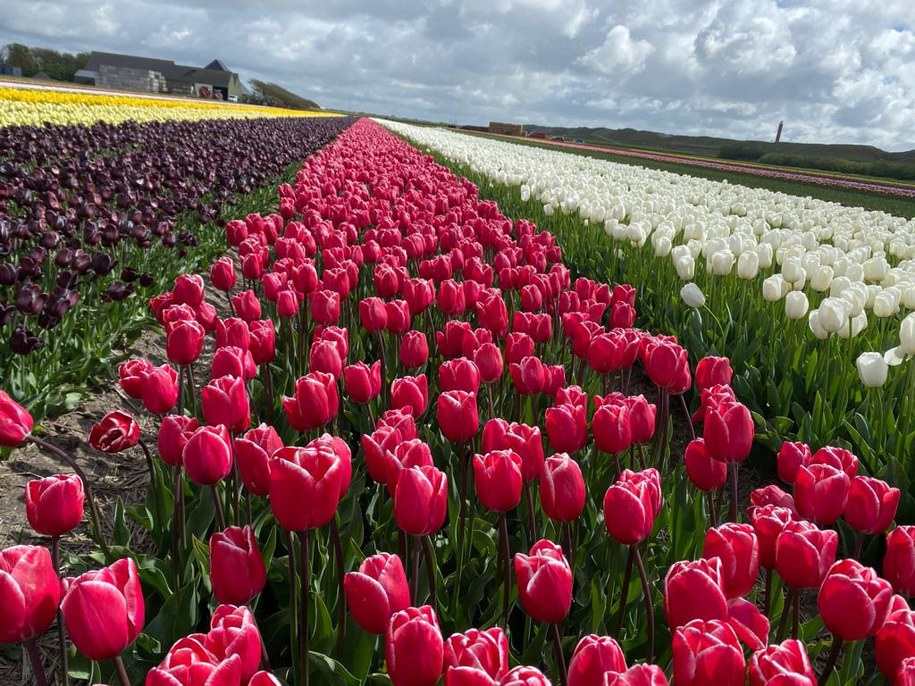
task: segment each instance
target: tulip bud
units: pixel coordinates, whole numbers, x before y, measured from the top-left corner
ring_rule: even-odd
[[[749,664],[749,686],[778,686],[782,684],[790,684],[794,686],[816,686],[817,681],[804,644],[800,641],[793,639],[789,639],[780,644],[772,644],[763,649],[757,651],[751,656]]]
[[[512,450],[497,450],[489,452],[484,456],[478,454],[473,457],[474,483],[481,503],[488,509],[498,512],[506,512],[514,508],[520,503],[522,487],[522,461],[520,456]]]
[[[627,670],[624,654],[618,643],[612,637],[601,637],[591,634],[581,639],[574,652],[568,669],[567,686],[589,686],[593,684],[605,684],[605,677]]]
[[[567,403],[548,408],[545,413],[545,424],[551,447],[557,452],[573,453],[583,448],[587,441],[587,424],[585,408]]]
[[[335,378],[329,374],[321,372],[312,372],[296,380],[294,396],[283,396],[282,403],[289,423],[296,431],[307,432],[322,427],[337,415],[339,408],[339,400]]]
[[[447,511],[448,478],[445,474],[433,466],[427,465],[420,467],[411,467],[401,472],[394,494],[394,516],[399,528],[407,533],[419,536],[428,535],[437,531],[443,526]]]
[[[889,366],[880,352],[865,352],[860,354],[856,360],[856,365],[860,379],[863,385],[870,388],[874,388],[883,386],[887,379]]]
[[[855,560],[847,558],[836,562],[827,572],[819,589],[817,605],[825,627],[838,638],[849,641],[860,640],[874,635],[885,621],[893,591],[889,582],[879,577],[873,569],[865,567]]]
[[[210,273],[210,277],[214,287],[222,291],[228,292],[233,288],[236,282],[236,276],[235,265],[231,257],[225,256],[214,261],[211,266]]]
[[[375,297],[370,297],[364,299],[359,302],[359,309],[360,321],[364,329],[369,333],[375,333],[384,329],[387,324],[387,313],[384,302],[381,298]]]
[[[18,447],[31,432],[34,424],[32,417],[22,406],[17,403],[4,391],[0,390],[0,447]]]
[[[429,606],[418,607],[410,607],[393,614],[386,630],[385,645],[385,656],[388,674],[394,686],[434,686],[438,681],[443,670],[444,644],[435,611]]]
[[[573,579],[571,569],[560,547],[543,538],[533,546],[529,556],[518,552],[514,558],[514,568],[518,586],[520,600],[525,612],[538,622],[557,624],[563,621],[571,608]]]
[[[202,350],[205,334],[203,327],[197,322],[193,320],[180,320],[172,323],[168,326],[166,340],[166,351],[169,361],[178,365],[187,365],[193,363],[199,356]]]
[[[713,683],[717,686],[744,686],[746,663],[737,636],[728,624],[717,620],[704,621],[694,620],[675,629],[672,643],[674,680],[677,686],[702,686]]]
[[[60,600],[61,586],[48,549],[43,547],[19,545],[0,550],[0,607],[3,613],[3,619],[0,623],[0,644],[12,644],[33,639],[45,632],[51,624],[57,611]]]
[[[391,385],[391,407],[397,409],[404,409],[410,412],[414,417],[418,417],[426,411],[428,404],[428,383],[425,373],[417,376],[406,376],[394,379]]]
[[[25,491],[26,513],[29,524],[39,534],[52,537],[61,536],[75,529],[82,520],[84,512],[84,496],[83,483],[77,475],[57,475],[27,482]]]
[[[201,390],[201,404],[205,421],[210,425],[223,424],[234,435],[246,430],[249,426],[251,420],[250,409],[244,379],[239,377],[225,376],[213,380]]]
[[[886,541],[887,548],[883,564],[883,575],[893,586],[897,593],[910,597],[915,596],[915,526],[898,526],[888,534]]]
[[[283,447],[274,453],[270,461],[270,481],[269,496],[271,508],[279,524],[288,531],[301,531],[325,526],[334,516],[341,496],[341,489],[345,475],[343,461],[331,450],[323,450],[312,444],[305,447]],[[303,501],[310,503],[308,509],[301,506]]]
[[[427,362],[429,355],[429,350],[425,334],[417,330],[406,331],[400,342],[399,355],[401,364],[407,369],[415,369],[423,365]]]
[[[596,395],[594,401],[597,408],[593,416],[591,426],[596,447],[601,451],[610,454],[625,452],[632,444],[632,431],[629,407],[623,396],[602,398]]]
[[[706,301],[705,297],[698,285],[691,282],[683,286],[680,291],[680,296],[686,305],[695,309],[698,309],[704,306]]]
[[[624,545],[634,545],[642,542],[650,536],[656,518],[660,510],[662,499],[659,473],[653,467],[636,474],[628,469],[623,471],[617,481],[609,487],[605,494],[603,502],[604,519],[608,532],[615,540]]]
[[[463,391],[455,390],[441,393],[437,400],[437,418],[440,429],[447,440],[456,443],[463,443],[473,438],[479,432],[479,421],[476,395]]]
[[[67,580],[67,590],[61,608],[69,637],[78,651],[90,659],[97,661],[114,658],[135,640],[142,630],[145,619],[145,605],[138,570],[132,558],[121,558],[108,567],[87,572],[76,578]]]
[[[121,363],[118,368],[119,378],[119,384],[128,396],[134,399],[141,399],[143,394],[143,376],[154,368],[147,359],[134,359]],[[4,392],[0,391],[0,417],[7,415],[4,406],[12,400]],[[0,433],[0,441],[4,434]]]
[[[720,488],[725,484],[727,477],[727,467],[726,463],[714,459],[709,454],[703,438],[696,438],[687,445],[684,454],[684,462],[689,479],[697,488],[703,491],[712,491]]]
[[[410,606],[410,596],[408,584],[401,560],[398,556],[387,553],[380,553],[366,558],[360,566],[358,571],[347,573],[344,579],[344,589],[348,606],[355,622],[366,631],[373,634],[384,634],[392,615]]]
[[[848,493],[848,498],[843,516],[852,528],[862,533],[874,535],[884,532],[895,517],[901,494],[898,488],[892,488],[885,482],[881,480],[862,476],[855,476],[850,485]]]
[[[167,363],[159,367],[154,367],[143,375],[142,401],[146,409],[153,414],[163,414],[173,409],[178,399],[177,371]]]
[[[802,291],[792,291],[785,297],[785,313],[787,318],[791,320],[799,320],[807,316],[809,308],[809,303],[806,294]]]
[[[190,480],[199,485],[214,485],[230,473],[232,466],[232,452],[229,433],[224,425],[199,427],[189,438],[182,452],[182,460]]]
[[[805,521],[794,521],[786,524],[776,540],[775,553],[775,568],[786,585],[795,589],[815,588],[819,587],[827,571],[836,559],[838,536],[835,531],[820,529],[815,525]]]
[[[379,359],[370,366],[363,362],[358,362],[343,369],[344,382],[347,395],[356,403],[368,403],[379,395],[382,386],[381,371],[381,363]]]
[[[834,524],[845,510],[850,486],[849,476],[844,472],[828,464],[812,464],[808,467],[800,467],[797,474],[794,491],[796,507],[801,516],[822,526],[828,526]]]
[[[803,466],[809,465],[812,455],[810,449],[806,444],[799,442],[792,442],[784,441],[777,455],[777,467],[779,478],[786,483],[793,484],[796,479],[798,470]]]
[[[249,525],[242,528],[233,526],[211,535],[209,543],[210,555],[210,577],[214,597],[220,604],[243,605],[249,602],[262,591],[266,583],[266,568],[253,530]]]
[[[439,367],[439,387],[443,391],[461,390],[475,395],[479,391],[480,381],[480,372],[475,363],[464,357],[444,361]]]
[[[578,464],[567,453],[558,453],[546,459],[539,485],[540,500],[544,511],[551,520],[563,522],[573,522],[579,518],[584,508],[586,496],[585,486],[581,470]]]
[[[665,578],[664,606],[669,626],[673,628],[682,626],[694,620],[728,620],[728,603],[725,595],[721,567],[720,558],[712,558],[693,561],[677,561],[670,567]]]
[[[718,557],[721,561],[721,568],[724,591],[728,598],[738,598],[747,595],[756,583],[759,569],[759,545],[753,527],[747,524],[727,523],[717,528],[711,528],[706,533],[702,557],[707,559]]]
[[[750,453],[754,437],[754,424],[752,416],[748,408],[739,402],[726,401],[710,407],[705,412],[704,436],[707,450],[712,457],[724,462],[742,462]]]

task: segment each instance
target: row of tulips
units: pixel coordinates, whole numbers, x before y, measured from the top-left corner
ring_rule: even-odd
[[[201,267],[226,248],[214,223],[221,224],[224,211],[268,184],[288,168],[329,142],[352,121],[344,118],[302,119],[264,118],[250,121],[161,122],[0,128],[0,260],[0,363],[7,371],[12,394],[42,417],[62,396],[61,388],[85,385],[90,370],[86,360],[106,359],[147,315],[145,300],[181,272]],[[99,337],[90,343],[82,334],[91,324]],[[174,140],[186,141],[177,149]]]
[[[211,287],[227,292],[231,312],[213,315],[203,278],[185,274],[150,304],[165,333],[166,364],[136,358],[119,367],[120,389],[159,422],[155,458],[132,415],[118,410],[102,418],[87,438],[93,449],[113,454],[145,453],[151,481],[147,502],[130,510],[155,552],[132,551],[122,526],[99,523],[90,486],[71,457],[34,433],[30,415],[5,394],[0,399],[0,443],[14,448],[27,441],[56,454],[77,472],[29,487],[30,521],[53,545],[82,518],[83,492],[100,554],[71,565],[107,564],[59,584],[52,556],[31,545],[4,550],[2,601],[24,618],[3,639],[25,643],[40,676],[33,640],[51,625],[61,595],[60,648],[94,679],[112,662],[121,684],[220,685],[294,683],[433,685],[605,686],[678,684],[849,684],[878,680],[862,658],[865,641],[875,637],[876,663],[889,684],[910,684],[915,677],[915,616],[906,599],[915,591],[915,529],[893,525],[901,493],[883,481],[858,474],[860,460],[846,449],[786,443],[774,461],[791,494],[774,484],[752,491],[746,517],[740,499],[740,471],[754,444],[754,416],[739,400],[729,359],[709,356],[694,366],[676,338],[637,329],[637,288],[572,278],[554,236],[523,220],[514,223],[477,195],[477,189],[366,119],[310,159],[278,197],[297,209],[288,219],[249,216],[225,226],[235,253],[212,263]],[[817,611],[810,614],[800,601],[815,594]]]
[[[755,414],[768,449],[775,451],[786,434],[811,444],[847,443],[863,456],[871,473],[899,480],[910,471],[915,411],[909,390],[915,382],[915,312],[913,220],[853,207],[593,159],[442,130],[385,121],[386,126],[428,150],[433,149],[458,171],[471,177],[509,214],[528,217],[551,227],[563,245],[569,266],[594,278],[614,277],[642,284],[642,313],[653,328],[676,333],[696,357],[727,351],[739,372],[734,384]],[[787,342],[781,347],[766,344],[773,339]],[[915,508],[912,490],[906,507]],[[682,303],[669,295],[680,291]]]

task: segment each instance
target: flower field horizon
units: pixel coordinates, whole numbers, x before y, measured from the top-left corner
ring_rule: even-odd
[[[28,140],[0,163],[0,223],[8,250],[0,260],[4,333],[23,330],[0,388],[0,444],[6,457],[44,452],[63,472],[30,481],[23,491],[27,542],[0,550],[0,640],[33,683],[261,686],[300,684],[423,686],[830,685],[915,683],[915,512],[911,482],[915,319],[915,224],[897,218],[733,187],[464,141],[455,134],[364,119],[280,119],[235,121],[98,124],[88,128],[92,154],[82,154],[66,125],[46,139],[35,126],[0,129],[2,141]],[[38,363],[49,298],[68,303],[48,331],[57,357],[95,356],[123,405],[93,416],[79,448],[118,463],[134,461],[146,467],[132,500],[100,508],[98,482],[41,421],[54,404],[27,401],[49,364]],[[122,302],[151,314],[149,354],[116,362],[76,322],[109,317]],[[220,144],[201,162],[162,141],[205,131]],[[133,272],[116,288],[102,278],[116,268]],[[197,211],[198,223],[177,224],[182,209]],[[152,257],[168,235],[176,244]]]

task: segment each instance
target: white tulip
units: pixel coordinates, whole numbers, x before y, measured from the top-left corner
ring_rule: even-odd
[[[901,323],[899,336],[900,340],[900,346],[905,353],[909,355],[915,355],[915,313],[911,313],[904,318]]]
[[[653,234],[652,241],[654,248],[654,255],[657,257],[664,257],[671,253],[672,246],[671,240],[666,236],[660,236],[656,241]]]
[[[819,316],[819,322],[823,329],[829,333],[836,333],[847,323],[852,305],[843,299],[838,298],[826,297],[820,304],[818,308]]]
[[[793,291],[788,293],[785,299],[785,308],[786,316],[792,320],[799,320],[806,316],[809,308],[808,298],[803,291]]]
[[[873,314],[879,318],[886,318],[894,316],[898,311],[898,304],[893,292],[888,290],[884,290],[876,295],[873,307]]]
[[[828,338],[829,334],[821,325],[819,322],[819,311],[815,309],[809,312],[808,317],[808,325],[811,331],[817,339],[824,340]]]
[[[680,295],[684,302],[690,307],[698,309],[704,306],[706,299],[700,288],[695,283],[691,282],[684,285],[680,291]]]
[[[844,275],[854,282],[859,281],[864,281],[864,272],[863,268],[860,264],[854,263],[850,264],[846,270]]]
[[[824,265],[819,265],[813,272],[810,279],[811,288],[816,292],[823,292],[829,289],[833,279],[833,271],[831,267]]]
[[[543,211],[546,216],[552,216],[554,212],[554,208],[552,204],[548,203],[543,206]]]
[[[793,283],[802,279],[806,280],[806,274],[803,269],[800,259],[793,257],[789,257],[782,263],[782,275],[786,281]]]
[[[725,276],[731,273],[734,262],[734,254],[729,250],[719,250],[713,253],[710,258],[710,269],[711,273],[717,276]]]
[[[747,251],[740,254],[738,259],[737,270],[738,275],[741,279],[750,280],[755,279],[759,271],[759,258],[756,252],[751,251]]]
[[[890,267],[884,256],[875,256],[865,261],[862,266],[863,274],[865,279],[872,282],[880,282],[886,277]]]
[[[851,337],[856,337],[867,328],[868,322],[866,313],[862,311],[858,315],[849,317],[851,331],[850,332]]]
[[[897,346],[884,353],[884,359],[889,366],[897,366],[903,363],[907,359],[908,355],[901,346]]]
[[[695,266],[695,261],[691,255],[685,255],[674,261],[674,265],[679,278],[684,281],[689,281],[694,278]]]
[[[865,386],[873,388],[880,387],[884,385],[887,379],[888,371],[888,366],[883,356],[877,352],[864,352],[856,359],[856,364],[860,379]]]
[[[768,302],[778,302],[790,289],[789,285],[781,274],[775,274],[768,277],[763,281],[762,288],[763,298]]]
[[[767,243],[761,243],[755,247],[755,251],[758,256],[760,269],[770,269],[773,263],[774,253],[772,245]]]

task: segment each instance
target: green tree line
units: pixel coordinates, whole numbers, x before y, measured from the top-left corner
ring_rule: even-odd
[[[75,54],[38,47],[31,47],[18,43],[9,43],[0,50],[0,61],[3,65],[21,68],[23,76],[31,77],[40,72],[44,72],[53,79],[65,81],[72,81],[76,72],[85,67],[90,53],[84,52]]]

